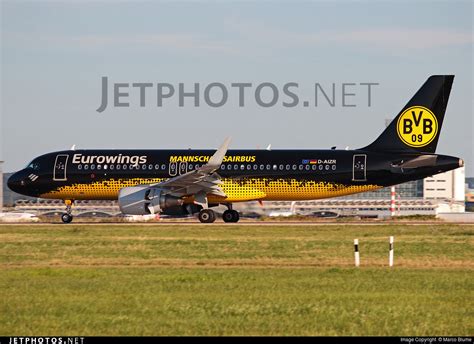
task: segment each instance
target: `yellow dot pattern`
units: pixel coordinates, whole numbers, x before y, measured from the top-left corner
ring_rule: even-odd
[[[231,179],[224,179],[221,188],[227,196],[226,198],[209,195],[208,202],[239,202],[253,200],[302,200],[317,199],[341,196],[356,193],[375,190],[383,187],[378,185],[348,185],[330,182],[306,180],[288,179],[281,178],[277,179],[261,178],[244,178],[239,180]],[[89,183],[81,183],[60,187],[55,190],[41,195],[42,198],[79,200],[117,200],[119,189],[126,187],[147,184],[158,183],[165,180],[165,178],[145,178],[115,179],[111,179]]]
[[[41,195],[41,198],[63,199],[84,200],[113,200],[117,199],[119,190],[122,188],[144,184],[158,183],[166,179],[163,178],[144,178],[116,179],[112,178],[104,181],[98,181],[90,183],[79,183],[68,186],[59,187],[58,189]]]
[[[269,200],[300,200],[317,199],[341,196],[356,193],[374,190],[382,187],[375,185],[347,185],[330,182],[290,179],[247,178],[238,181],[232,180],[224,180],[224,184],[220,186],[227,196],[227,201],[236,202],[244,200],[256,199],[251,196],[257,191],[266,195],[260,199]]]

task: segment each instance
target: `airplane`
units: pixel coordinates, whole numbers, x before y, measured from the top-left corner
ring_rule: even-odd
[[[224,222],[233,223],[239,221],[239,213],[232,208],[234,202],[277,200],[295,201],[327,198],[374,190],[422,178],[461,167],[465,164],[461,158],[435,153],[453,81],[455,75],[434,75],[429,77],[423,85],[374,142],[360,149],[295,150],[291,149],[229,150],[230,137],[216,150],[73,150],[53,152],[35,158],[23,169],[13,174],[8,181],[8,187],[18,193],[35,197],[64,200],[66,212],[60,217],[65,224],[73,221],[72,206],[75,200],[117,200],[122,213],[126,215],[151,215],[169,211],[177,208],[192,214],[197,213],[201,223],[213,223],[216,219],[216,214],[211,208],[222,204],[228,208],[222,215]]]

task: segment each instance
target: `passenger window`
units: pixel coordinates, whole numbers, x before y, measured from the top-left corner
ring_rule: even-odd
[[[267,170],[270,170],[271,169],[271,165],[269,164],[267,164],[266,167]]]
[[[292,165],[292,169],[295,170],[297,169],[297,165]]]
[[[299,165],[299,170],[303,170],[304,166],[303,165]]]
[[[306,170],[310,170],[310,165],[306,165],[305,169],[306,167]]]
[[[290,166],[291,167],[288,163],[286,166],[286,170],[290,170]]]
[[[94,170],[95,168],[95,164],[92,164],[91,166],[91,170]]]
[[[84,165],[84,169],[87,170],[89,169],[89,165]]]
[[[264,170],[264,166],[262,163],[260,166],[260,170]]]
[[[82,170],[82,166],[80,163],[78,166],[78,170]]]

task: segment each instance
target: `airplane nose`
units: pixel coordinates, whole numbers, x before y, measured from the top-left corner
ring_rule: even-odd
[[[7,185],[9,189],[15,192],[19,192],[22,185],[23,186],[24,184],[23,177],[22,179],[19,172],[17,172],[10,176],[7,182]]]

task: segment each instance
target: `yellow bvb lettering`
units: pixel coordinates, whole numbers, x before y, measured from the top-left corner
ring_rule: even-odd
[[[397,132],[399,137],[403,143],[411,147],[422,147],[427,145],[433,141],[436,137],[438,132],[438,124],[437,119],[433,112],[429,109],[421,106],[414,106],[407,109],[402,113],[397,122]]]

